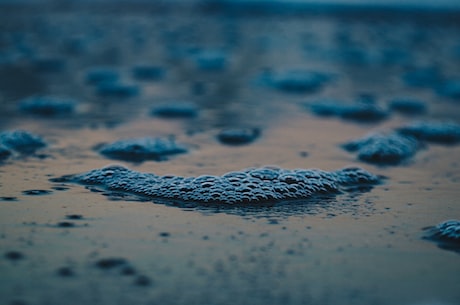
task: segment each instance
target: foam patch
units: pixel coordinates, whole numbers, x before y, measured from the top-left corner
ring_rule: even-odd
[[[453,251],[460,252],[460,220],[447,220],[442,222],[435,226],[426,228],[427,233],[424,237],[425,239],[433,241],[437,243],[440,248]]]
[[[298,169],[290,170],[273,167],[252,168],[239,171],[230,172],[220,176],[205,175],[197,177],[159,176],[152,173],[142,173],[120,166],[110,166],[100,169],[96,169],[85,173],[72,175],[51,179],[54,182],[73,182],[85,185],[95,185],[113,191],[129,193],[145,197],[182,203],[235,205],[233,204],[259,205],[310,198],[321,195],[329,196],[364,188],[381,182],[381,177],[372,174],[360,168],[346,168],[330,172],[317,169]]]
[[[140,138],[120,140],[103,146],[99,151],[102,154],[112,159],[122,160],[134,162],[140,162],[148,160],[161,161],[166,160],[169,156],[181,153],[184,153],[188,151],[185,147],[178,144],[171,138],[153,138],[147,137],[145,138]]]

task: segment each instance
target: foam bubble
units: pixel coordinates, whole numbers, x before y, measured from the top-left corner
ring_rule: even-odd
[[[395,165],[400,163],[415,155],[421,145],[417,140],[411,137],[400,135],[396,133],[385,134],[383,133],[371,133],[364,137],[356,140],[345,143],[342,147],[348,151],[353,152],[357,152],[359,159],[366,162],[382,165]]]

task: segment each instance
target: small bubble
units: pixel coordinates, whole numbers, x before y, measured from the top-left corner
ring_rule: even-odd
[[[37,196],[43,195],[47,195],[52,193],[52,191],[48,190],[26,190],[22,192],[24,195]]]
[[[5,196],[4,197],[0,197],[0,201],[16,201],[18,200],[17,197],[13,197]]]
[[[300,153],[299,151],[299,156],[303,158],[305,158],[309,156],[309,153],[305,151],[301,151]]]
[[[121,258],[104,258],[99,260],[98,260],[95,265],[99,268],[102,269],[112,269],[116,267],[122,266],[128,263],[127,262],[125,259]]]
[[[66,215],[67,220],[68,219],[75,220],[80,220],[84,218],[83,215],[79,214],[69,214],[71,215]]]
[[[64,191],[69,190],[69,187],[59,186],[56,186],[54,187],[51,188],[58,191]]]
[[[57,225],[57,227],[66,228],[70,228],[75,227],[75,224],[73,222],[69,222],[63,221],[64,222],[59,222]]]

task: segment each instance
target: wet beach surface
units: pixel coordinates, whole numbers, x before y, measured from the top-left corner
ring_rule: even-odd
[[[442,222],[460,218],[460,84],[460,26],[454,13],[422,14],[381,13],[368,15],[311,13],[244,13],[233,6],[232,13],[195,7],[76,5],[72,6],[8,7],[0,11],[0,294],[2,304],[374,304],[459,304],[459,224]],[[173,200],[159,196],[152,182],[136,187],[132,180],[102,178],[95,183],[61,178],[105,168],[111,164],[134,170],[134,178],[153,172],[163,187],[173,189],[170,180],[201,177],[198,193],[216,185],[230,172],[240,172],[248,168],[281,168],[291,175],[277,178],[276,200],[268,200],[266,189],[259,189],[274,171],[234,182],[258,198],[234,204],[222,190],[218,201],[187,201],[181,191]],[[347,190],[327,188],[321,195],[296,197],[294,189],[306,181],[292,174],[294,169],[318,169],[331,173],[347,167],[358,167],[379,178],[377,183],[348,184]]]

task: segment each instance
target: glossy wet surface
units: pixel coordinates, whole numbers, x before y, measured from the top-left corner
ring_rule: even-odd
[[[307,15],[229,15],[192,10],[112,10],[88,9],[0,10],[0,132],[26,130],[47,143],[23,154],[2,143],[0,173],[0,293],[3,304],[379,304],[458,304],[460,272],[458,240],[441,238],[436,226],[447,220],[460,218],[460,150],[456,128],[443,128],[460,122],[459,102],[451,81],[460,76],[460,25],[442,18],[423,19],[397,18],[385,14],[371,21],[349,16]],[[314,168],[329,172],[349,166],[360,167],[373,174],[386,177],[381,184],[353,189],[334,196],[284,200],[268,205],[207,206],[182,204],[183,192],[175,204],[155,204],[155,199],[136,196],[130,189],[110,189],[55,180],[60,177],[99,169],[115,163],[134,171],[170,178],[209,176],[219,177],[242,169],[275,166],[288,170]],[[442,128],[414,128],[404,134],[424,143],[400,162],[388,164],[362,162],[355,152],[344,151],[342,145],[373,132],[389,134],[413,122],[441,122]],[[182,144],[188,151],[163,159],[135,159],[113,160],[100,153],[100,148],[121,140],[161,137]],[[324,100],[341,101],[342,105],[366,107],[350,115],[323,116],[311,112],[311,105]],[[54,97],[58,101],[72,100],[72,107],[47,103],[44,112],[22,102],[36,96]],[[417,99],[416,111],[398,111],[394,99]],[[248,140],[229,145],[218,138],[224,130]],[[384,110],[385,116],[369,116],[368,109]],[[180,105],[166,109],[167,116],[157,114],[169,102]],[[135,144],[129,148],[142,153],[143,147]],[[254,183],[262,197],[265,189]],[[310,71],[308,75],[294,71]]]

